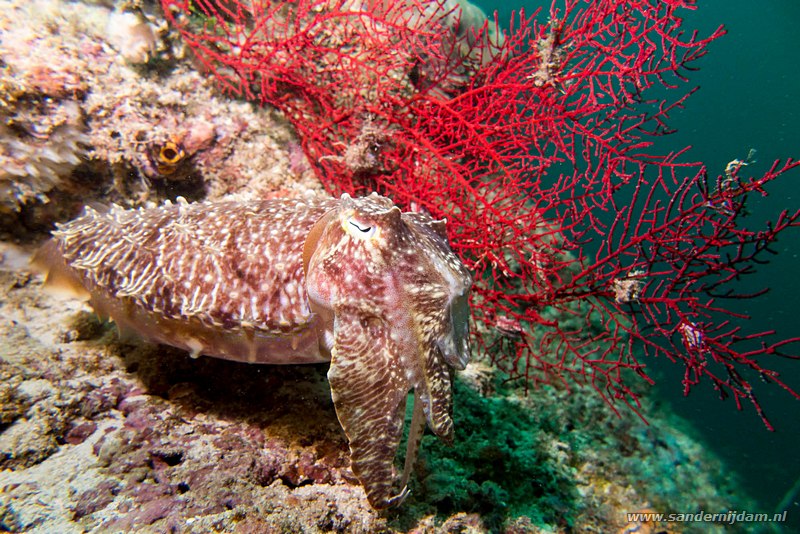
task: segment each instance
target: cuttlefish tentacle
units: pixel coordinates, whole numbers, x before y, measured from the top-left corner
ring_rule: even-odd
[[[403,471],[400,484],[400,488],[406,489],[411,471],[414,469],[426,422],[419,393],[415,390],[413,401],[413,408],[409,431],[407,440]]]
[[[444,223],[421,213],[403,213],[388,199],[374,194],[364,198],[326,198],[207,202],[199,204],[180,203],[129,211],[116,206],[102,212],[89,208],[77,220],[61,226],[36,259],[51,281],[88,299],[97,312],[112,318],[122,330],[199,354],[253,363],[288,364],[330,361],[329,380],[337,416],[349,440],[352,466],[374,508],[384,508],[401,502],[407,493],[406,484],[415,460],[425,421],[437,437],[453,439],[451,369],[463,369],[469,358],[467,297],[472,281],[469,273],[448,245]],[[407,394],[414,391],[414,412],[400,489],[394,487],[394,461],[401,439]]]

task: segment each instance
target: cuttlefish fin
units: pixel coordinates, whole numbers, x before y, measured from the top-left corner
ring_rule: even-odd
[[[405,412],[406,397],[410,387],[405,370],[401,367],[400,357],[391,341],[387,327],[374,317],[366,317],[353,310],[336,310],[334,322],[334,343],[328,376],[337,416],[349,441],[352,470],[364,488],[370,505],[377,510],[400,504],[409,493],[404,486],[398,494],[393,491],[394,462],[401,439]]]
[[[31,265],[34,271],[42,273],[45,277],[44,286],[50,293],[88,301],[91,295],[76,272],[67,265],[54,239],[50,239],[44,245],[40,247],[31,259]]]
[[[423,379],[415,388],[416,398],[420,400],[429,426],[432,432],[448,444],[452,444],[454,435],[454,424],[452,418],[452,381],[451,372],[437,347],[428,352],[423,363]]]
[[[316,251],[320,240],[326,227],[334,220],[338,213],[338,209],[332,209],[327,212],[312,226],[307,235],[304,244],[302,258],[304,273],[308,277],[308,271],[311,259]]]

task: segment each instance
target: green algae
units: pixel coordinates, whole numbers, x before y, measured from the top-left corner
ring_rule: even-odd
[[[540,430],[540,424],[525,407],[502,396],[484,397],[459,379],[454,381],[454,392],[456,437],[451,447],[430,434],[424,437],[412,488],[411,508],[421,512],[418,507],[427,505],[427,514],[433,510],[442,518],[458,512],[478,513],[489,530],[498,530],[508,518],[527,516],[536,524],[557,524],[564,527],[572,525],[577,503],[577,495],[569,473],[548,454],[549,437]]]
[[[643,400],[642,410],[649,414],[647,423],[631,410],[613,411],[587,384],[566,388],[544,386],[526,395],[495,377],[493,392],[482,395],[470,381],[457,376],[454,382],[454,417],[456,432],[452,447],[428,433],[423,440],[415,472],[410,479],[411,496],[389,521],[391,528],[404,531],[418,525],[423,517],[432,516],[438,530],[452,531],[452,518],[460,515],[481,526],[477,531],[500,532],[583,531],[588,525],[625,526],[624,513],[647,508],[665,512],[722,511],[752,507],[747,498],[735,490],[737,484],[728,471],[666,408]],[[719,525],[703,524],[684,526],[685,532],[721,532]]]

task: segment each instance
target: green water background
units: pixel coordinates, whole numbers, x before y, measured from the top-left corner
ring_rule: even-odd
[[[729,32],[709,47],[709,54],[693,65],[701,70],[689,73],[691,87],[699,85],[701,89],[689,99],[684,109],[673,112],[670,124],[679,132],[657,140],[656,149],[662,153],[692,145],[685,160],[705,162],[711,175],[719,174],[733,158],[743,159],[751,148],[757,149],[757,163],[748,168],[755,176],[765,172],[776,158],[800,158],[800,0],[769,0],[762,2],[739,0],[700,1],[697,11],[683,11],[687,32],[697,28],[701,35],[709,35],[721,23]],[[721,402],[710,386],[694,390],[688,398],[682,397],[681,370],[667,361],[648,362],[661,377],[657,393],[670,403],[673,410],[693,423],[702,439],[740,475],[744,491],[757,499],[764,512],[771,512],[800,477],[800,402],[778,387],[756,383],[760,401],[777,431],[768,432],[749,405],[738,413],[731,399]],[[751,315],[750,332],[775,329],[781,337],[800,336],[800,228],[790,230],[776,245],[779,255],[738,287],[745,290],[770,286],[771,292],[755,301],[733,301],[728,308]],[[775,217],[781,209],[797,210],[800,206],[800,171],[795,170],[770,188],[768,198],[749,198],[750,220],[755,222]],[[487,13],[497,10],[500,24],[506,26],[512,10],[524,7],[528,14],[542,6],[541,20],[546,20],[549,3],[532,1],[507,3],[485,0],[478,2]],[[777,369],[785,381],[800,391],[800,362],[769,358],[761,361],[765,367]],[[787,529],[800,529],[800,494],[789,507]],[[793,354],[800,354],[800,344],[793,346]]]

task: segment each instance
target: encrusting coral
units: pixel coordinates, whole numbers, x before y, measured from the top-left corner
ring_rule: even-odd
[[[76,3],[6,1],[0,17],[3,38],[0,47],[4,63],[0,84],[0,210],[9,214],[7,225],[14,226],[24,219],[26,225],[45,226],[76,215],[87,201],[116,202],[131,206],[181,195],[191,199],[216,198],[235,192],[249,196],[289,195],[320,187],[285,120],[272,110],[220,97],[213,89],[213,83],[178,61],[162,19],[161,28],[133,13]],[[147,54],[142,54],[142,26],[147,27]]]
[[[0,55],[3,59],[3,68],[0,72],[0,211],[17,212],[28,202],[48,202],[48,193],[79,164],[87,149],[88,137],[85,133],[85,122],[80,100],[88,86],[80,73],[87,68],[87,61],[82,58],[78,48],[51,47],[53,38],[36,33],[31,25],[16,23],[11,12],[4,8],[0,21],[3,37],[0,41]],[[87,40],[75,37],[79,45],[85,45]]]

